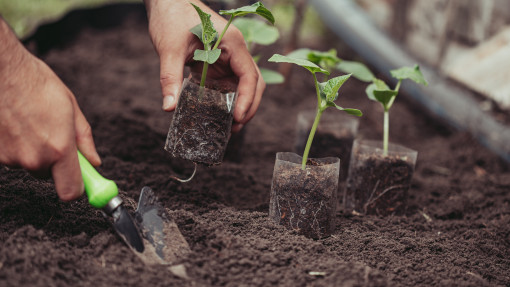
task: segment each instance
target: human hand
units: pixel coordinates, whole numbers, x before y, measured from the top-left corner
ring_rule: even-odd
[[[227,23],[225,19],[197,0],[145,0],[149,21],[149,32],[156,50],[160,58],[160,80],[162,88],[163,102],[163,110],[168,111],[175,109],[183,80],[183,71],[184,65],[189,65],[193,71],[201,72],[202,64],[193,61],[194,51],[198,48],[203,49],[203,45],[198,38],[188,30],[200,23],[200,19],[190,2],[198,6],[205,12],[210,14],[216,30],[222,31]],[[235,26],[231,25],[225,34],[218,48],[222,50],[221,56],[215,64],[209,66],[208,77],[216,79],[233,77],[234,76],[239,78],[237,103],[234,112],[234,124],[232,128],[234,132],[238,131],[253,117],[257,110],[264,90],[265,84],[256,65],[247,49],[244,39],[241,33]]]
[[[79,108],[74,96],[48,66],[28,52],[15,37],[5,22],[0,19],[0,37],[2,44],[0,48],[0,121],[0,163],[13,167],[21,167],[27,170],[37,177],[47,177],[51,174],[54,180],[57,193],[60,198],[65,201],[75,199],[82,195],[84,190],[77,153],[78,148],[90,162],[97,167],[101,162],[93,141],[90,126]]]

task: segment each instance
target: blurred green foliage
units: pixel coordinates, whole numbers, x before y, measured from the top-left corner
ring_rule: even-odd
[[[108,4],[121,3],[141,3],[141,0],[0,0],[0,14],[4,19],[9,24],[20,39],[30,36],[36,29],[40,25],[46,23],[55,21],[61,18],[68,12],[75,9],[80,9],[93,8]]]

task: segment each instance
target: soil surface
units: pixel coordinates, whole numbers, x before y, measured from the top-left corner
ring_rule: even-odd
[[[391,111],[390,141],[406,146],[419,152],[408,201],[409,206],[404,216],[352,216],[337,212],[336,229],[330,237],[319,240],[309,239],[274,223],[268,217],[270,188],[276,152],[293,150],[296,117],[299,111],[314,107],[316,99],[312,77],[303,69],[294,69],[290,87],[272,86],[267,88],[257,115],[247,127],[241,163],[225,161],[222,165],[209,168],[201,167],[191,182],[179,185],[169,179],[170,174],[189,175],[193,169],[192,164],[174,159],[163,149],[172,114],[162,112],[159,79],[159,61],[149,38],[143,8],[137,6],[122,12],[123,18],[106,30],[94,25],[84,25],[67,44],[54,46],[42,57],[74,92],[83,111],[92,126],[96,145],[103,161],[99,172],[117,182],[125,199],[134,203],[144,185],[151,187],[174,218],[191,249],[189,257],[179,267],[147,266],[120,240],[98,211],[89,206],[85,198],[69,203],[58,201],[52,181],[35,179],[25,171],[0,168],[0,286],[377,286],[510,286],[510,173],[507,165],[480,145],[468,134],[450,129],[404,95],[400,95]],[[360,120],[358,137],[377,140],[382,138],[382,110],[379,104],[369,101],[364,94],[365,84],[351,78],[340,90],[339,105],[362,109],[364,115]],[[321,49],[337,47],[342,58],[359,61],[356,55],[331,37]],[[264,59],[280,50],[277,45],[263,51],[262,65],[273,69]]]

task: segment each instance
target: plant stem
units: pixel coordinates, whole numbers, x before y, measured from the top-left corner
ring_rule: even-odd
[[[384,114],[384,122],[383,141],[383,155],[386,156],[387,156],[388,152],[389,136],[389,111],[385,109]]]
[[[325,109],[321,106],[321,102],[320,91],[316,75],[317,74],[313,73],[314,81],[316,89],[318,105],[317,106],[317,113],[313,124],[309,135],[305,149],[303,154],[302,163],[302,170],[305,170],[309,152],[312,144],[313,140],[320,118],[322,114]]]
[[[302,170],[305,170],[306,166],[306,164],[313,139],[319,122],[323,111],[318,107],[316,116],[309,135],[302,159]]]
[[[205,87],[206,78],[208,69],[208,65],[210,65],[206,62],[204,62],[202,73],[200,85],[201,88]]]
[[[212,49],[213,50],[217,48],[228,28],[232,22],[234,18],[234,16],[231,16],[218,39]]]
[[[234,16],[231,16],[228,22],[224,28],[221,34],[214,45],[211,50],[213,50],[217,49],[217,48],[228,28],[232,22],[234,18]],[[209,64],[206,62],[204,62],[200,86],[203,87],[205,87],[205,83]],[[206,49],[209,47],[205,47]]]

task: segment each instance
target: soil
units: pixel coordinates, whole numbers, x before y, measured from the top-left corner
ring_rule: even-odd
[[[278,153],[275,165],[270,196],[269,217],[275,222],[284,226],[288,229],[296,231],[297,234],[316,239],[326,238],[331,235],[335,227],[335,221],[338,196],[339,158],[308,159],[305,171],[301,167],[301,157],[294,153]]]
[[[412,178],[414,166],[404,160],[392,155],[385,157],[375,154],[358,154],[355,152],[352,159],[353,163],[350,168],[347,180],[344,201],[344,211],[353,210],[358,213],[365,214],[372,214],[381,216],[396,215],[402,215],[406,213],[407,205],[408,191]]]
[[[407,213],[402,216],[354,216],[338,211],[335,230],[330,237],[319,240],[308,239],[273,222],[268,216],[270,187],[276,152],[293,150],[295,117],[299,111],[315,106],[316,97],[312,79],[305,69],[293,69],[290,86],[268,86],[257,114],[246,131],[242,164],[226,162],[219,166],[199,169],[194,179],[186,184],[178,184],[168,179],[171,172],[190,174],[194,166],[172,158],[163,148],[172,116],[160,110],[159,61],[148,36],[145,13],[139,5],[122,12],[123,20],[107,28],[85,25],[65,44],[55,46],[42,56],[74,93],[92,127],[96,145],[103,161],[99,172],[117,182],[125,199],[136,200],[144,184],[152,187],[179,226],[191,249],[189,257],[179,267],[146,266],[117,236],[98,211],[89,206],[85,198],[67,204],[58,200],[51,180],[37,180],[24,171],[0,168],[0,286],[350,286],[510,286],[510,171],[508,165],[483,147],[467,133],[453,130],[435,118],[403,93],[394,104],[390,116],[390,141],[417,150],[419,154],[409,194]],[[339,100],[342,105],[361,109],[365,115],[360,118],[358,137],[382,140],[382,109],[364,96],[365,84],[351,78],[343,87]],[[326,37],[323,42],[308,47],[326,49],[334,46],[345,60],[360,60],[354,53],[333,37]],[[266,63],[264,59],[281,49],[276,45],[263,50],[262,65],[275,69],[276,65]]]
[[[235,88],[228,89],[217,82],[210,82],[215,84],[210,86],[206,84],[206,88],[200,88],[199,84],[192,79],[196,79],[196,74],[195,77],[187,80],[184,83],[168,134],[167,141],[165,149],[175,157],[203,164],[208,166],[221,164],[230,135],[233,118],[233,108],[235,105]]]

